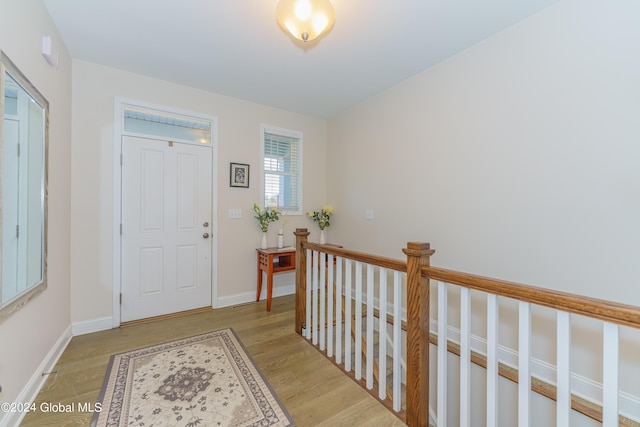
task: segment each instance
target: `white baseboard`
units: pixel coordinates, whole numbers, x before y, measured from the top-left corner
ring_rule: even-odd
[[[603,388],[602,384],[586,377],[572,373],[571,378],[572,393],[591,402],[602,405],[602,392]],[[623,392],[619,392],[619,413],[624,416],[635,421],[640,422],[639,416],[640,412],[640,397]],[[557,376],[555,366],[544,361],[535,358],[531,358],[531,372],[532,376],[551,384],[555,385]],[[498,348],[498,356],[499,362],[516,369],[518,365],[518,352],[512,349],[501,345]],[[472,335],[472,341],[471,346],[472,350],[485,356],[487,346],[486,339]],[[460,343],[460,329],[449,326],[447,333],[447,338],[456,343]],[[432,319],[431,322],[431,332],[437,335],[437,321]]]
[[[66,328],[45,357],[14,402],[35,402],[37,396],[48,377],[45,373],[51,372],[54,368],[58,360],[66,348],[72,337],[71,325]],[[20,425],[21,422],[26,412],[7,412],[3,418],[0,418],[0,427],[8,427]]]
[[[217,308],[232,306],[251,302],[255,302],[256,294],[255,292],[247,292],[243,293],[226,296],[218,298],[218,304]],[[272,293],[272,298],[294,294],[295,292],[295,283],[290,285],[274,287]],[[261,301],[266,299],[266,285],[264,283],[260,298]]]
[[[94,319],[85,321],[77,322],[72,323],[72,332],[73,336],[77,336],[100,331],[111,329],[113,328],[113,321],[112,317],[104,317],[102,318]]]
[[[112,317],[104,317],[85,321],[75,322],[71,326],[73,336],[75,336],[112,329],[114,327]],[[237,305],[255,301],[256,296],[255,292],[246,292],[217,298],[217,308]],[[273,298],[293,294],[295,293],[295,284],[274,287],[272,296]],[[260,300],[266,299],[266,282],[263,287]]]

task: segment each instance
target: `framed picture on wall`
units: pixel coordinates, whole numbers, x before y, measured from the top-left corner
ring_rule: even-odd
[[[245,164],[235,163],[231,162],[230,165],[230,187],[249,188],[249,164]]]

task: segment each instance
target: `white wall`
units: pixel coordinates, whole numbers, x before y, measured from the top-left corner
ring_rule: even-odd
[[[70,243],[69,239],[70,221],[70,151],[71,129],[71,60],[41,0],[3,0],[0,15],[0,47],[31,82],[48,99],[50,106],[49,164],[48,193],[49,197],[48,236],[48,288],[20,310],[0,324],[0,384],[4,390],[0,394],[0,402],[14,402],[33,376],[41,378],[39,368],[58,339],[69,333],[70,317]],[[59,51],[59,68],[51,68],[41,54],[41,37],[50,35]],[[5,414],[0,413],[0,425]]]
[[[301,131],[304,139],[304,206],[316,207],[325,203],[326,185],[326,122],[277,109],[243,101],[78,60],[73,60],[72,211],[72,321],[79,324],[112,317],[113,255],[113,207],[114,97],[118,96],[154,104],[216,116],[219,124],[217,172],[218,188],[218,269],[217,273],[218,295],[221,304],[244,302],[255,299],[256,279],[256,249],[260,244],[261,233],[252,211],[253,202],[260,202],[261,123]],[[247,163],[251,165],[249,189],[229,188],[229,162]],[[292,232],[298,227],[312,224],[305,216],[289,218],[286,226],[285,244],[294,244]],[[276,275],[275,287],[294,284],[294,273]],[[227,218],[230,208],[242,208],[243,217],[239,220]],[[271,245],[275,246],[278,225],[272,224],[269,231]]]
[[[399,258],[407,241],[428,241],[436,251],[431,261],[433,265],[640,306],[640,118],[640,3],[631,0],[591,1],[565,0],[373,98],[328,122],[328,202],[335,204],[336,214],[329,232],[347,247]],[[640,396],[637,344],[623,344],[632,374],[621,379],[624,389]],[[374,210],[374,221],[363,219],[366,207]],[[594,370],[585,373],[598,380],[600,373]]]

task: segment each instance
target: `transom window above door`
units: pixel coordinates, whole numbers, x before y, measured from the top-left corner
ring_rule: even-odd
[[[124,130],[127,134],[136,135],[147,135],[158,136],[164,138],[204,144],[211,144],[211,135],[212,125],[211,121],[191,116],[136,106],[125,105],[123,109],[124,117]]]

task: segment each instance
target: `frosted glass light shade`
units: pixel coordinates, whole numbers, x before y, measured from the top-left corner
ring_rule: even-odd
[[[333,6],[329,0],[280,0],[276,8],[276,18],[280,26],[286,30],[295,38],[305,42],[313,40],[319,36],[333,25],[335,18]]]

